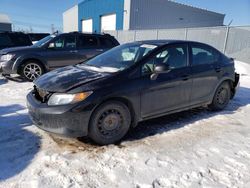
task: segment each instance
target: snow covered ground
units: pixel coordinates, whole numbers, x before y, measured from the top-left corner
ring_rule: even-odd
[[[6,188],[17,187],[23,188],[36,187],[108,187],[127,187],[143,188],[152,187],[156,188],[165,187],[245,187],[250,187],[250,65],[237,62],[236,67],[241,74],[241,86],[236,96],[224,111],[215,113],[202,108],[180,113],[141,123],[136,129],[132,130],[121,144],[101,147],[94,146],[87,140],[64,139],[47,134],[33,126],[28,117],[25,102],[26,93],[32,88],[32,84],[20,81],[10,81],[0,76],[0,187]]]

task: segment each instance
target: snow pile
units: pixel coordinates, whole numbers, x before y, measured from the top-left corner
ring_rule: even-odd
[[[235,97],[223,112],[211,112],[204,108],[200,108],[144,122],[130,132],[121,144],[99,147],[92,144],[87,139],[79,140],[62,138],[50,135],[36,128],[29,120],[25,106],[25,96],[32,87],[32,83],[20,83],[6,80],[0,77],[0,86],[1,90],[0,99],[0,188],[24,187],[100,187],[104,188],[117,187],[136,187],[141,188],[152,187],[156,188],[165,187],[250,187],[250,97],[250,70],[249,65],[236,61],[236,68],[241,74],[241,85]]]
[[[236,72],[240,74],[241,75],[249,75],[250,73],[249,69],[250,71],[250,65],[246,63],[242,62],[236,60],[235,63],[235,68]]]

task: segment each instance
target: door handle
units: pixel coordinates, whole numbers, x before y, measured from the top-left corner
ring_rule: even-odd
[[[185,81],[189,80],[190,75],[189,77],[189,75],[185,75],[181,76],[182,80]]]
[[[221,72],[221,68],[220,67],[216,67],[215,70],[217,73]]]
[[[71,50],[70,53],[77,53],[79,51],[75,50]]]
[[[101,52],[105,51],[102,49],[97,49],[96,51]]]

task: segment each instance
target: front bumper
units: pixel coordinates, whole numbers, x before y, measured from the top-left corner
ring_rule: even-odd
[[[79,111],[79,106],[75,105],[52,106],[47,106],[49,105],[39,102],[33,95],[31,91],[27,96],[27,105],[30,117],[34,124],[39,128],[48,132],[62,135],[70,137],[78,137],[87,136],[88,132],[88,125],[89,121],[92,111],[88,104],[83,105],[82,104]]]
[[[14,71],[12,67],[14,63],[14,61],[10,60],[11,61],[4,62],[0,62],[0,72],[2,72],[6,74],[16,74],[17,72],[15,69]]]

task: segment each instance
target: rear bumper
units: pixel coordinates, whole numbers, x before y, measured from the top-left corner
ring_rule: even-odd
[[[81,111],[77,111],[75,106],[70,105],[56,106],[48,106],[47,104],[39,102],[33,95],[31,91],[27,96],[27,105],[30,117],[34,124],[39,128],[48,132],[63,135],[69,137],[80,137],[88,135],[88,125],[91,114],[91,110],[85,108],[81,106]]]
[[[236,93],[240,86],[240,75],[236,73],[235,74],[235,80],[234,80],[232,92],[231,99],[233,99]]]
[[[240,75],[237,73],[235,73],[235,79],[234,86],[237,90],[240,86]]]

